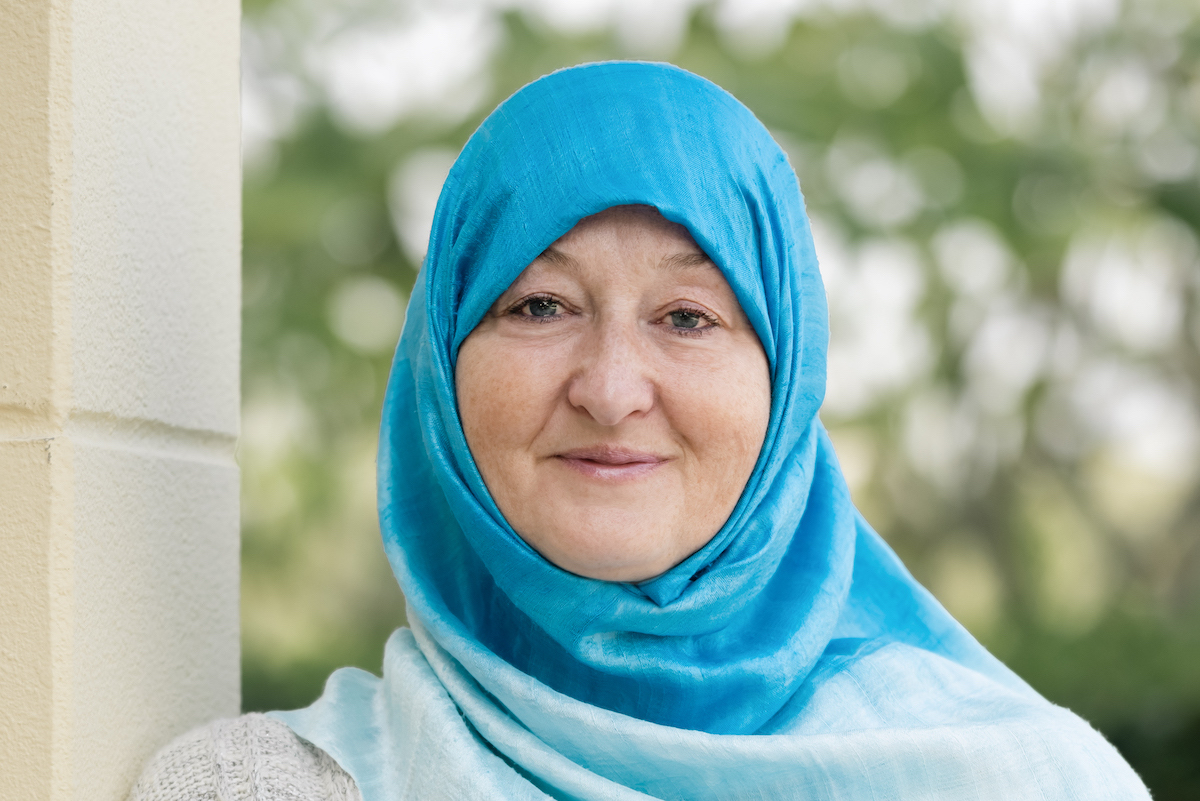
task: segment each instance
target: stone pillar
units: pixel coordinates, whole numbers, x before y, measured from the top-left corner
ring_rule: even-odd
[[[0,797],[6,801],[86,799],[117,801],[124,797],[146,758],[175,735],[214,717],[237,714],[239,704],[238,585],[238,472],[233,453],[238,426],[240,305],[239,2],[226,0],[0,0]]]

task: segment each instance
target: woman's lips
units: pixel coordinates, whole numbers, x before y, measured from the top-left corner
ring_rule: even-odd
[[[587,477],[606,481],[635,479],[648,475],[667,462],[669,458],[656,454],[615,447],[598,447],[573,449],[556,455],[555,458],[571,469]]]

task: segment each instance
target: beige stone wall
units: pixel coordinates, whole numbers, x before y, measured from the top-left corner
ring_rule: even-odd
[[[240,188],[238,94],[238,2],[221,0],[1,0],[0,10],[0,473],[0,799],[121,799],[148,755],[174,735],[215,716],[236,714],[238,707],[238,474],[233,455],[238,422]]]

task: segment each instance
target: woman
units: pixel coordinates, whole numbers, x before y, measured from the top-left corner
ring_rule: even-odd
[[[219,723],[183,739],[152,762],[135,795],[166,798],[167,778],[257,775],[259,797],[466,798],[1129,799],[1149,796],[1117,752],[1076,716],[1045,701],[990,655],[919,586],[853,507],[818,413],[824,390],[828,314],[796,176],[781,151],[750,111],[713,84],[669,65],[612,63],[573,68],[533,82],[500,106],[468,142],[446,181],[387,391],[379,452],[379,500],[386,550],[408,602],[409,622],[388,643],[382,680],[352,668],[333,673],[320,700],[307,709]],[[190,773],[174,766],[190,759],[205,766]]]

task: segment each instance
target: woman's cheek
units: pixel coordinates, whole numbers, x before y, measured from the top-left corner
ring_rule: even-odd
[[[718,368],[707,374],[702,391],[692,390],[693,401],[686,405],[688,425],[695,434],[692,441],[703,444],[709,456],[723,464],[720,473],[741,484],[751,471],[761,449],[770,417],[770,384],[765,355],[757,345],[753,348],[739,348],[721,358]]]
[[[480,384],[476,406],[483,411],[489,440],[510,445],[526,444],[538,434],[556,396],[555,385],[560,382],[561,362],[556,349],[545,344],[527,340],[507,340],[499,337],[496,342],[488,343],[489,360],[486,379]]]
[[[755,341],[753,347],[741,345],[710,354],[704,360],[677,371],[675,375],[686,377],[684,381],[671,382],[670,393],[680,398],[679,406],[690,410],[698,425],[708,425],[728,434],[742,432],[761,443],[770,413],[770,386],[769,371],[765,355]]]

